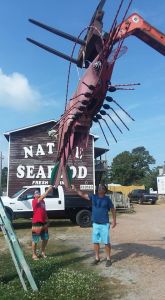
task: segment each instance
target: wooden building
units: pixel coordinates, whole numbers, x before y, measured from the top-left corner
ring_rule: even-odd
[[[50,184],[50,180],[51,172],[56,160],[57,152],[57,140],[50,138],[48,133],[56,123],[56,121],[53,120],[49,121],[15,130],[8,132],[4,134],[9,143],[9,152],[8,175],[8,181],[7,192],[8,196],[12,196],[16,192],[24,186],[47,184]],[[95,188],[95,178],[100,178],[100,174],[105,170],[105,164],[103,169],[97,168],[97,174],[95,174],[95,160],[97,160],[97,167],[99,164],[97,158],[99,157],[101,163],[101,155],[108,151],[107,149],[97,148],[94,147],[94,143],[98,138],[91,134],[90,134],[88,146],[84,151],[77,149],[76,158],[73,162],[70,158],[68,164],[73,171],[73,183],[82,190],[93,191]],[[60,184],[63,184],[62,179]]]

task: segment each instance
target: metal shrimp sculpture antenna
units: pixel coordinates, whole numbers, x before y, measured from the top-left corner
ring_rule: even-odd
[[[29,19],[30,22],[52,33],[74,42],[74,46],[71,56],[65,54],[47,46],[30,38],[27,38],[28,41],[47,51],[68,61],[69,61],[69,74],[71,63],[75,64],[80,68],[85,68],[86,70],[79,82],[76,90],[68,103],[67,99],[69,79],[68,74],[66,100],[64,113],[49,134],[58,140],[58,152],[55,166],[52,172],[51,183],[58,187],[60,180],[62,174],[63,180],[66,188],[70,186],[71,182],[71,175],[69,167],[67,165],[68,158],[75,155],[76,147],[86,148],[88,144],[89,132],[93,122],[97,122],[101,129],[108,146],[109,144],[108,140],[101,124],[102,120],[106,124],[113,138],[117,141],[107,121],[109,118],[122,134],[122,131],[113,118],[111,114],[107,112],[111,110],[126,128],[129,129],[122,119],[112,106],[105,102],[117,105],[129,118],[134,121],[127,111],[111,97],[107,95],[108,92],[112,93],[118,90],[133,90],[135,85],[140,83],[122,84],[111,85],[111,79],[115,63],[118,58],[127,51],[127,47],[123,46],[124,40],[130,35],[134,35],[163,55],[165,55],[165,35],[149,24],[139,15],[135,13],[126,18],[127,13],[133,1],[129,0],[127,8],[119,25],[117,23],[117,19],[126,0],[121,0],[109,32],[103,34],[103,18],[104,14],[103,7],[107,0],[101,0],[96,9],[89,25],[86,29],[87,31],[84,39],[81,38],[81,34],[77,37],[71,35],[32,19]],[[73,57],[75,47],[78,43],[80,47],[77,59]],[[108,117],[106,119],[102,116]]]

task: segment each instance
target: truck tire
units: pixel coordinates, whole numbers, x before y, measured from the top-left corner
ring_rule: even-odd
[[[140,197],[138,200],[138,204],[143,204],[143,201]]]
[[[82,227],[90,227],[92,222],[91,221],[91,211],[89,210],[82,209],[84,210],[80,210],[77,214],[76,217],[76,221],[79,226]]]
[[[151,205],[155,205],[156,201],[154,200],[152,200],[151,203]]]

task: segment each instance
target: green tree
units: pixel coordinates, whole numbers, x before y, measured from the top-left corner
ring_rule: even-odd
[[[150,169],[150,165],[155,163],[155,160],[144,147],[137,147],[132,150],[132,152],[126,151],[123,152],[118,155],[114,158],[112,162],[110,174],[110,178],[113,183],[118,183],[123,185],[140,184],[144,184],[144,182],[147,178],[147,176],[151,176],[152,173]]]
[[[143,180],[146,176],[150,174],[150,166],[151,164],[155,164],[155,160],[144,147],[138,147],[133,149],[131,155],[132,153],[132,158],[133,164],[132,166],[134,170],[134,181],[137,182]]]
[[[132,183],[132,179],[133,173],[132,175],[133,170],[132,165],[133,161],[132,160],[132,156],[130,152],[128,151],[126,151],[121,153],[114,158],[112,162],[110,174],[111,181],[114,183],[118,183],[124,185],[128,185]]]
[[[157,177],[159,174],[159,168],[161,167],[156,166],[158,167],[156,167],[151,170],[150,171],[148,175],[144,178],[143,183],[148,191],[149,188],[153,188],[153,190],[157,190]]]

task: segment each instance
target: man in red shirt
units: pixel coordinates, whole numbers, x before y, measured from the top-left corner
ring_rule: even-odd
[[[45,258],[46,258],[45,251],[46,246],[48,242],[49,237],[48,232],[48,219],[46,211],[45,203],[44,199],[52,189],[51,185],[43,195],[40,195],[39,189],[34,192],[34,198],[32,202],[33,213],[32,224],[32,257],[35,261],[39,259],[36,252],[37,250],[37,246],[41,238],[42,242],[41,247],[41,256]]]

